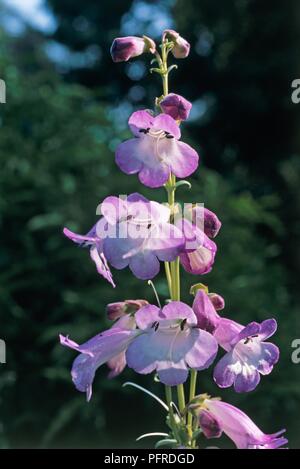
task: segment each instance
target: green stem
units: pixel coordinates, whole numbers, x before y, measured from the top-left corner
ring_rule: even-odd
[[[197,372],[196,370],[192,369],[190,375],[190,384],[189,401],[191,401],[195,396],[196,390]],[[192,425],[193,417],[191,412],[189,412],[188,415],[188,426],[191,430],[192,429]]]
[[[176,422],[172,405],[172,387],[170,386],[165,385],[165,389],[166,399],[169,410],[170,424],[174,435],[177,440],[178,442],[179,440],[179,438],[177,430],[177,426]]]

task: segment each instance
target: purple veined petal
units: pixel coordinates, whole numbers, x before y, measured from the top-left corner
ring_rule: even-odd
[[[157,366],[157,371],[160,382],[166,385],[171,386],[175,386],[183,383],[187,380],[188,376],[188,369],[186,364],[183,359],[176,363],[169,361],[164,361],[160,362]]]
[[[239,333],[233,340],[231,344],[234,345],[242,340],[252,336],[258,335],[260,331],[260,324],[256,322],[251,322],[239,332]]]
[[[260,330],[259,334],[258,334],[261,341],[262,341],[269,338],[270,337],[276,332],[277,328],[277,324],[276,320],[272,318],[273,319],[268,319],[263,321],[260,325]]]
[[[229,351],[233,348],[231,344],[236,337],[245,327],[232,320],[225,318],[220,318],[218,326],[214,332],[214,336],[221,347],[227,351]]]
[[[129,252],[137,249],[143,244],[144,240],[140,238],[133,239],[128,237],[123,238],[118,236],[115,238],[106,238],[103,243],[103,251],[105,256],[108,261],[114,268],[118,269],[122,269],[128,266],[130,259],[127,257],[123,257]],[[122,232],[122,226],[121,229]]]
[[[154,371],[156,367],[156,357],[157,355],[156,350],[153,349],[152,338],[149,334],[142,334],[135,339],[129,346],[126,352],[126,360],[128,367],[141,374],[148,374]]]
[[[235,380],[234,383],[234,389],[236,393],[250,392],[254,390],[256,388],[260,381],[260,375],[258,371],[256,369],[245,364],[242,368],[241,372],[237,375]]]
[[[233,385],[237,374],[241,371],[241,366],[240,362],[233,354],[233,352],[228,352],[224,357],[223,356],[214,368],[213,378],[217,385],[222,388],[227,388]]]
[[[199,371],[206,369],[211,365],[217,355],[218,347],[217,341],[215,339],[211,334],[205,331],[198,328],[194,328],[196,329],[192,329],[191,334],[196,339],[193,345],[186,355],[186,362],[190,367]]]
[[[157,256],[159,260],[164,261],[174,261],[180,253],[184,245],[184,239],[180,230],[173,225],[168,223],[163,223],[158,226],[154,226],[154,228],[150,230],[150,235],[146,242],[145,247],[153,252]]]
[[[128,123],[131,130],[133,134],[137,137],[141,137],[141,130],[152,128],[155,118],[146,110],[142,110],[138,111],[135,111],[130,117]]]
[[[139,150],[140,146],[143,147],[140,143],[141,139],[130,139],[118,145],[115,156],[116,160],[116,163],[119,167],[124,173],[129,175],[138,173],[141,169],[144,163],[140,159]]]
[[[194,173],[197,169],[199,164],[199,155],[192,147],[185,143],[180,141],[178,142],[174,141],[173,145],[174,149],[174,152],[171,157],[170,162],[171,167],[172,171],[176,176],[180,178],[184,178],[189,176]]]
[[[173,301],[164,306],[162,310],[162,314],[169,320],[182,320],[186,319],[186,323],[192,326],[196,326],[197,322],[197,319],[194,312],[191,307],[180,301]]]
[[[128,214],[127,200],[119,197],[114,196],[110,196],[105,198],[101,205],[101,212],[106,221],[111,224],[116,224],[120,218],[126,218]],[[99,229],[96,230],[99,232]]]
[[[205,437],[209,439],[212,438],[219,438],[222,434],[222,429],[220,424],[216,418],[208,411],[204,409],[202,409],[199,418],[200,427],[203,432]]]
[[[150,45],[148,45],[144,38],[140,37],[132,36],[125,37],[115,38],[113,42],[110,50],[113,61],[116,62],[128,61],[130,59],[138,56],[149,49]],[[153,41],[148,37],[149,41]],[[155,51],[155,43],[154,46]]]
[[[158,131],[162,130],[167,133],[171,135],[176,139],[179,140],[181,136],[180,128],[179,127],[175,120],[169,115],[165,114],[160,114],[154,118],[153,127],[152,126],[153,131]]]
[[[152,324],[165,318],[164,317],[164,316],[161,309],[158,307],[154,305],[149,304],[141,308],[136,312],[135,317],[136,323],[138,327],[142,330],[147,329],[147,328],[152,326]]]
[[[257,370],[263,375],[267,375],[270,374],[273,369],[273,366],[278,362],[280,354],[279,349],[276,345],[272,344],[273,343],[262,342],[261,345],[261,356],[259,362],[257,366]]]
[[[129,259],[129,267],[133,274],[138,278],[142,280],[149,280],[155,277],[159,272],[160,268],[160,264],[156,256],[150,251],[144,251],[135,255]]]
[[[182,178],[190,176],[198,167],[199,157],[196,151],[191,147],[183,142],[178,141],[174,138],[163,138],[157,142],[157,151],[162,161],[168,163],[172,171],[177,177]]]
[[[153,160],[153,157],[146,162],[144,162],[143,166],[139,173],[139,179],[141,183],[148,187],[152,188],[156,188],[161,187],[168,181],[171,171],[169,164],[162,161]]]
[[[76,233],[72,232],[72,231],[65,227],[63,230],[64,235],[74,242],[75,243],[85,246],[95,243],[98,239],[96,232],[96,225],[94,225],[92,229],[85,235],[80,235]]]
[[[198,275],[202,275],[210,272],[212,268],[214,261],[217,248],[215,244],[209,239],[210,243],[199,247],[193,252],[184,252],[180,254],[180,261],[186,271],[190,273]]]
[[[107,365],[110,369],[110,371],[107,378],[111,379],[121,374],[126,366],[126,357],[125,352],[121,352],[120,354],[116,356],[109,360],[108,359]]]
[[[221,318],[217,313],[208,295],[202,290],[198,290],[195,297],[193,304],[193,310],[196,315],[198,323],[197,322],[198,327],[211,333],[215,331],[219,323]]]
[[[90,255],[96,266],[97,270],[97,272],[101,275],[115,288],[115,284],[113,280],[113,278],[105,257],[103,253],[99,251],[97,245],[93,245],[90,250]]]

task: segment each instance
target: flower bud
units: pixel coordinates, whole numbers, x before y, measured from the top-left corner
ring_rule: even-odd
[[[206,410],[201,410],[199,421],[202,430],[206,438],[218,438],[222,435],[222,430],[220,425],[218,421],[211,413]]]
[[[224,309],[225,305],[225,302],[223,297],[215,293],[209,293],[208,295],[210,300],[212,303],[216,311]]]
[[[137,311],[142,307],[148,304],[149,303],[145,300],[126,300],[122,302],[117,302],[108,304],[106,307],[106,312],[109,320],[114,320],[118,319],[126,314],[133,314]]]
[[[155,53],[156,47],[155,42],[150,38],[146,36],[141,37],[129,36],[114,39],[110,50],[113,62],[120,62],[127,61],[144,53],[144,52],[148,52]]]
[[[178,120],[185,120],[188,118],[192,105],[188,100],[181,96],[173,93],[169,93],[160,103],[160,105],[164,113],[170,115],[173,119]]]
[[[190,44],[183,38],[179,35],[179,33],[173,30],[165,30],[163,34],[163,40],[166,38],[174,42],[174,46],[171,52],[176,59],[185,58],[189,55],[190,49]]]
[[[216,214],[209,210],[205,208],[204,211],[204,230],[205,234],[211,238],[214,238],[218,233],[221,227],[221,222],[216,215]]]

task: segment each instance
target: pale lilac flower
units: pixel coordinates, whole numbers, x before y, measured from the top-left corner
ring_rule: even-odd
[[[184,241],[182,234],[179,229],[169,223],[170,211],[168,207],[155,202],[149,201],[139,194],[131,194],[126,200],[115,197],[109,197],[105,199],[101,206],[101,211],[113,234],[111,236],[108,229],[107,237],[103,241],[103,251],[105,256],[110,264],[117,269],[124,269],[127,265],[136,277],[144,280],[151,279],[158,274],[160,267],[160,261],[174,261],[183,247]]]
[[[63,345],[78,351],[81,354],[74,360],[71,373],[74,384],[77,390],[86,393],[88,402],[92,395],[92,385],[96,371],[102,364],[107,363],[111,370],[109,376],[112,377],[122,372],[126,364],[125,354],[124,353],[130,343],[139,333],[136,327],[134,317],[127,315],[118,320],[112,328],[101,333],[81,345],[78,344],[67,337],[60,335],[60,343]]]
[[[287,439],[281,436],[285,431],[285,429],[273,434],[264,434],[247,415],[239,409],[225,402],[213,399],[205,399],[203,405],[206,410],[201,411],[200,416],[200,423],[203,433],[208,438],[219,437],[223,431],[234,443],[238,449],[276,449],[288,443]]]
[[[148,305],[140,309],[135,316],[137,326],[143,333],[133,340],[126,351],[127,364],[137,372],[143,374],[147,374],[156,370],[161,383],[172,386],[185,382],[188,376],[188,367],[198,370],[206,369],[212,364],[217,352],[217,342],[210,333],[197,328],[197,319],[192,309],[184,303],[177,301],[173,301],[161,309],[153,305]]]
[[[191,103],[183,97],[177,94],[171,93],[166,96],[160,101],[160,105],[164,113],[169,115],[177,121],[187,120],[192,107]]]
[[[233,385],[236,392],[248,392],[254,390],[260,381],[260,375],[267,375],[271,373],[274,365],[278,362],[279,356],[279,350],[277,346],[265,340],[274,334],[277,328],[277,324],[275,319],[268,319],[259,324],[255,322],[250,323],[246,327],[228,318],[221,318],[217,312],[210,298],[203,290],[199,290],[196,295],[193,305],[193,309],[197,317],[199,327],[212,333],[220,346],[227,352],[220,360],[215,367],[214,372],[214,379],[217,385],[222,388],[226,388]]]
[[[98,273],[104,277],[114,288],[115,286],[114,281],[106,259],[103,253],[103,241],[97,236],[96,229],[96,225],[85,235],[80,235],[73,232],[67,228],[64,228],[63,232],[65,236],[72,240],[74,242],[82,247],[90,247],[90,254],[91,258],[95,263]]]
[[[108,263],[117,269],[122,269],[128,266],[137,278],[148,280],[157,275],[160,269],[160,261],[174,261],[181,251],[185,240],[180,230],[169,222],[170,210],[167,206],[148,200],[139,194],[135,193],[124,199],[116,197],[107,197],[101,205],[102,216],[98,222],[86,236],[78,235],[65,228],[63,233],[75,242],[83,246],[90,246],[91,257],[96,264],[98,272],[114,285]]]
[[[176,222],[176,226],[180,227],[182,230],[186,240],[185,247],[180,255],[180,261],[186,271],[193,274],[202,275],[210,272],[214,263],[217,247],[210,237],[215,237],[218,233],[221,226],[221,223],[215,214],[206,208],[196,206],[190,210],[190,218],[181,219]],[[203,226],[198,226],[198,221],[203,220]]]
[[[219,387],[226,388],[234,385],[235,392],[248,392],[254,390],[260,381],[260,375],[267,375],[271,373],[274,365],[278,362],[279,356],[279,350],[277,346],[271,343],[264,341],[275,333],[277,326],[275,319],[268,319],[259,324],[255,322],[250,323],[234,336],[232,340],[228,341],[230,335],[226,327],[222,321],[214,332],[214,336],[224,348],[228,348],[228,352],[221,359],[216,366],[214,370],[214,379]],[[231,331],[236,326],[236,322],[231,325]]]
[[[181,135],[179,127],[174,119],[170,116],[166,114],[160,114],[155,117],[146,110],[134,112],[129,119],[129,126],[135,138],[125,141],[118,146],[116,152],[116,162],[120,169],[127,174],[134,174],[138,173],[140,182],[149,187],[155,188],[163,186],[167,181],[171,173],[180,178],[184,178],[190,175],[197,169],[199,157],[196,151],[184,142],[179,141]]]
[[[190,45],[188,41],[187,41],[179,35],[179,33],[173,30],[168,29],[164,31],[163,35],[163,39],[166,38],[174,42],[174,46],[172,50],[171,51],[174,57],[179,59],[183,58],[185,58],[189,55],[190,49]]]
[[[145,36],[141,37],[129,36],[127,37],[122,37],[114,39],[110,50],[112,58],[114,62],[120,62],[127,61],[144,53],[145,52],[150,52],[154,55],[156,48],[155,42],[152,39]]]
[[[127,300],[120,302],[111,303],[106,306],[106,310],[108,318],[108,319],[113,320],[119,319],[121,317],[127,314],[134,314],[139,309],[149,303],[147,302],[149,301],[138,299],[136,300]]]

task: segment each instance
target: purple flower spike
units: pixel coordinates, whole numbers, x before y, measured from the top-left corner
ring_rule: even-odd
[[[180,141],[180,130],[174,119],[170,116],[166,114],[161,114],[155,117],[151,115],[147,110],[133,112],[129,120],[129,126],[135,138],[125,141],[118,146],[116,152],[116,163],[123,172],[130,175],[138,173],[140,182],[148,187],[155,188],[163,186],[167,181],[171,173],[180,178],[184,178],[191,175],[197,168],[199,158],[197,152],[188,145]]]
[[[221,320],[214,334],[215,337],[221,345],[225,346],[228,351],[224,357],[219,361],[214,370],[214,379],[219,387],[226,388],[234,385],[235,392],[248,392],[254,390],[260,381],[260,375],[266,375],[271,373],[274,365],[278,362],[279,356],[279,350],[277,346],[264,340],[273,335],[278,325],[274,319],[269,319],[260,324],[253,322],[244,328],[233,321],[227,320],[227,322]]]
[[[178,94],[170,93],[159,103],[164,113],[170,115],[174,119],[178,121],[185,120],[188,118],[192,105],[188,100]]]
[[[65,227],[63,231],[64,235],[70,239],[75,243],[83,247],[90,247],[90,255],[96,266],[98,273],[104,277],[114,288],[115,286],[111,272],[108,266],[106,258],[103,253],[103,241],[97,236],[96,229],[96,225],[85,235],[80,235],[73,232],[66,228]]]
[[[142,37],[129,36],[127,37],[122,37],[114,39],[110,50],[113,62],[120,62],[127,61],[144,53],[144,52],[148,52],[155,53],[156,47],[154,41],[146,36]]]
[[[172,50],[171,51],[174,57],[178,59],[185,58],[189,55],[190,49],[190,44],[185,39],[180,36],[178,32],[169,29],[164,31],[163,35],[163,39],[165,38],[169,39],[174,42],[174,46]]]
[[[204,399],[204,405],[207,410],[203,410],[204,417],[200,417],[200,424],[204,422],[204,427],[203,429],[205,436],[209,438],[211,437],[220,436],[220,430],[216,436],[216,432],[212,432],[212,436],[209,435],[211,422],[214,422],[214,426],[224,432],[234,443],[238,449],[277,449],[288,443],[287,439],[281,436],[285,431],[285,429],[273,434],[264,434],[248,416],[239,409],[225,402],[212,399]],[[210,421],[208,415],[208,414],[210,414]]]
[[[188,376],[188,367],[201,370],[208,368],[215,358],[217,351],[217,343],[210,333],[197,328],[197,319],[192,309],[180,301],[174,301],[161,309],[153,305],[148,305],[140,309],[135,316],[137,326],[144,332],[129,345],[126,354],[127,364],[137,372],[143,374],[147,374],[156,370],[162,383],[172,386],[185,382]]]

